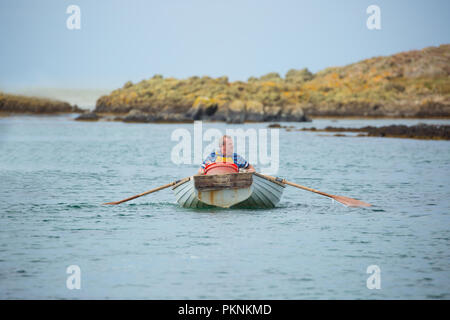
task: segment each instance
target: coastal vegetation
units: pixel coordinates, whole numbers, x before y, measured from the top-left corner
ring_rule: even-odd
[[[0,92],[0,113],[6,114],[15,113],[49,114],[54,113],[79,113],[84,111],[75,106],[77,105],[73,106],[66,102],[44,98],[36,97],[31,97],[20,95],[7,94]]]
[[[225,76],[217,78],[195,76],[185,79],[165,78],[160,74],[136,83],[126,82],[122,87],[98,99],[94,112],[100,114],[114,114],[117,120],[136,122],[213,120],[237,123],[248,121],[305,121],[308,117],[326,116],[385,117],[450,117],[450,45],[442,45],[438,47],[429,47],[422,50],[408,51],[385,57],[375,57],[341,67],[331,67],[314,74],[307,69],[291,69],[283,77],[274,72],[258,77],[251,77],[246,81],[231,81]]]

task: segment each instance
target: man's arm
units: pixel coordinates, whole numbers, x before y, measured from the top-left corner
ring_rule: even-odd
[[[207,165],[214,162],[215,160],[215,152],[212,152],[203,162],[201,165],[201,166],[198,171],[198,174],[203,174],[205,173],[205,169],[206,165]]]
[[[247,161],[241,156],[237,154],[235,154],[235,162],[238,166],[239,168],[247,170],[249,172],[254,172],[256,171],[254,167]]]

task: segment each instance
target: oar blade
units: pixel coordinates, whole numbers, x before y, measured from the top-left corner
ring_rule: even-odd
[[[351,198],[343,196],[333,196],[332,198],[337,201],[347,206],[352,207],[370,207],[371,205],[371,204],[358,200]]]
[[[101,204],[103,205],[116,205],[120,203],[121,202],[110,202],[106,203]]]

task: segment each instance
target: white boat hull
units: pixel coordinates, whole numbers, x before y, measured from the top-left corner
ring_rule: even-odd
[[[252,175],[252,182],[250,186],[217,189],[213,190],[198,190],[195,185],[193,176],[189,181],[176,185],[172,188],[175,194],[177,201],[182,207],[189,208],[209,208],[213,207],[230,208],[273,208],[279,202],[285,187],[284,184],[271,181],[259,176]]]

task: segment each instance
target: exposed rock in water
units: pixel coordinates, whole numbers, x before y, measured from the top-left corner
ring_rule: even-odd
[[[154,117],[152,115],[144,113],[138,110],[132,109],[124,118],[123,116],[123,121],[126,122],[134,122],[143,123],[152,122],[154,121]]]
[[[92,112],[86,112],[88,113],[84,113],[77,117],[75,120],[80,121],[98,121],[100,118],[96,113]]]
[[[358,134],[358,136],[383,137],[411,138],[418,139],[443,140],[450,140],[450,125],[439,125],[419,124],[414,126],[398,125],[394,125],[378,127],[368,126],[360,128],[333,127],[329,126],[324,129],[306,128],[299,129],[299,131],[333,132],[354,132],[367,133],[365,134]]]
[[[184,115],[168,111],[164,111],[160,113],[149,113],[143,112],[139,110],[133,109],[124,116],[122,117],[118,117],[114,120],[121,120],[124,122],[147,123],[160,122],[192,122],[192,120]]]

